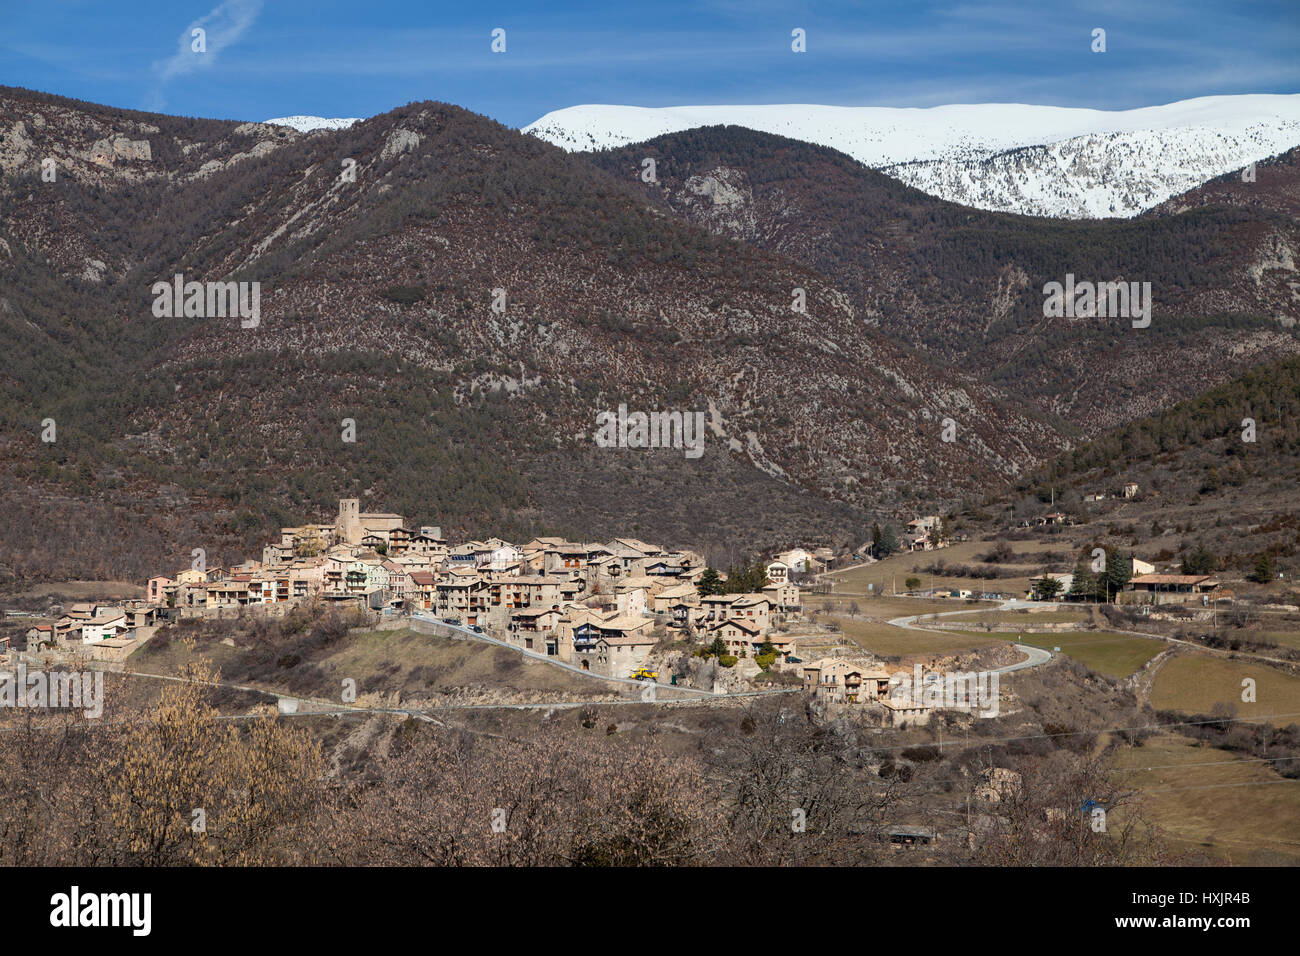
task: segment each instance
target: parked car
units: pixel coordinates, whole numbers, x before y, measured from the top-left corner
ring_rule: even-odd
[[[451,617],[443,619],[443,623],[455,626],[460,626],[461,622],[459,618]]]
[[[475,633],[481,634],[485,633],[483,628],[478,625],[472,625],[468,628]]]

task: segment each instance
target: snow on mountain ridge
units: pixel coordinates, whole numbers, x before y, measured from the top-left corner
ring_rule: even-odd
[[[881,171],[922,191],[976,208],[1062,218],[1092,218],[1131,217],[1209,180],[1300,145],[1300,123],[1283,123],[1276,127],[1254,126],[1235,134],[1203,127],[1084,135],[1045,146],[1023,147],[979,159],[932,160],[881,167]]]
[[[325,118],[316,116],[294,115],[265,120],[266,124],[289,126],[301,132],[307,132],[317,129],[327,129],[334,130],[346,128],[360,121],[360,118]]]
[[[657,108],[586,105],[550,112],[523,130],[569,150],[614,148],[697,126],[731,124],[829,146],[933,195],[979,208],[1067,218],[1129,217],[1211,178],[1300,145],[1300,95],[1250,94],[1207,97],[1120,112],[1018,104],[963,104],[928,108],[836,107],[810,105],[708,106]]]

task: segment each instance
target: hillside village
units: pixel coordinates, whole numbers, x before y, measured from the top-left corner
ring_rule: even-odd
[[[447,634],[478,635],[606,677],[678,684],[677,674],[660,676],[656,669],[695,653],[717,663],[701,680],[714,694],[745,689],[764,671],[791,689],[800,688],[825,711],[847,707],[870,710],[883,724],[924,724],[943,699],[924,700],[921,691],[939,687],[940,675],[932,669],[916,675],[915,687],[882,661],[859,652],[824,654],[828,632],[805,615],[798,581],[825,572],[832,553],[793,547],[761,566],[761,585],[729,593],[727,579],[691,550],[669,551],[635,538],[616,538],[606,543],[571,542],[558,537],[537,537],[520,546],[497,538],[449,545],[438,526],[413,526],[399,513],[361,512],[358,499],[342,499],[334,523],[282,528],[279,541],[265,546],[261,558],[226,568],[196,566],[148,580],[144,600],[73,604],[56,620],[27,630],[27,649],[120,664],[167,622],[217,620],[258,613],[281,617],[297,606],[359,610],[374,623],[424,622]],[[937,516],[914,519],[898,548],[905,550],[944,546]],[[975,703],[958,700],[954,709],[971,710]],[[805,661],[801,643],[819,653]]]
[[[374,919],[340,920],[315,903],[361,867],[360,901],[389,923],[410,866],[590,869],[890,867],[884,909],[892,921],[981,920],[1010,901],[1016,877],[972,892],[956,866],[1025,870],[1023,900],[1087,894],[1069,929],[1241,931],[1267,924],[1278,895],[1239,867],[1300,865],[1300,60],[1300,22],[1287,2],[1253,4],[1250,18],[1105,9],[1085,18],[945,2],[857,16],[832,3],[761,18],[742,8],[641,12],[571,4],[553,24],[533,11],[361,6],[314,18],[311,5],[217,0],[210,10],[105,13],[72,3],[32,10],[1,55],[11,68],[0,93],[0,321],[8,346],[0,389],[0,865],[27,870],[11,895],[20,924],[164,939],[194,936],[189,875],[240,867],[241,911],[262,907],[291,944],[367,935]],[[1020,936],[1060,937],[1060,916],[1020,905]],[[1059,874],[1084,866],[1112,873],[1100,895]],[[941,89],[988,90],[997,104],[937,100]],[[282,888],[248,894],[247,870]],[[892,54],[862,58],[863,36]],[[268,868],[294,866],[293,891]]]
[[[89,648],[94,659],[120,663],[160,626],[168,621],[227,618],[251,611],[279,615],[307,603],[364,610],[377,619],[388,616],[432,622],[499,639],[522,650],[610,677],[626,678],[646,674],[656,645],[705,646],[729,668],[744,660],[736,675],[752,676],[759,669],[792,674],[814,696],[830,703],[888,699],[890,675],[878,660],[832,656],[804,660],[797,637],[810,631],[798,581],[822,583],[828,568],[872,564],[884,538],[887,552],[908,553],[947,549],[955,540],[944,517],[927,514],[907,521],[901,534],[873,527],[873,538],[850,555],[796,547],[779,553],[761,567],[761,584],[748,590],[735,589],[694,550],[669,551],[636,538],[622,536],[601,544],[538,536],[520,546],[496,537],[450,545],[438,526],[412,524],[399,513],[361,511],[359,499],[341,499],[334,522],[281,528],[279,540],[264,546],[261,558],[229,567],[206,567],[199,551],[190,569],[149,577],[143,600],[73,604],[56,620],[31,626],[26,633],[28,650]],[[1156,574],[1156,565],[1133,557],[1124,600],[1152,604],[1205,600],[1220,584],[1213,575]],[[987,600],[1070,598],[1074,575],[1045,571],[1021,594],[919,585],[914,577],[892,593],[919,598]],[[1119,494],[1131,498],[1138,489],[1130,481]],[[1038,525],[1064,516],[1054,512],[1039,517]],[[861,691],[874,681],[881,682],[879,692]]]
[[[361,511],[357,499],[343,499],[335,523],[282,528],[279,542],[266,545],[261,559],[226,568],[194,567],[148,579],[145,600],[99,605],[75,605],[55,623],[34,626],[29,633],[29,647],[94,645],[106,660],[135,644],[135,631],[170,619],[218,618],[258,607],[275,613],[308,601],[358,607],[382,614],[405,613],[496,636],[516,646],[610,676],[626,677],[644,663],[650,651],[668,632],[710,643],[720,641],[730,657],[753,658],[768,643],[782,659],[792,656],[791,642],[777,631],[780,623],[800,611],[800,591],[792,577],[825,566],[811,553],[798,548],[765,565],[765,586],[748,593],[715,593],[704,585],[706,562],[693,551],[670,551],[634,538],[616,538],[607,543],[570,542],[557,537],[539,537],[519,546],[497,538],[449,545],[438,526],[411,527],[403,515]]]

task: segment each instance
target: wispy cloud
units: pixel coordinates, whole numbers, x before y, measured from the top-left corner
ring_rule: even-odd
[[[212,68],[222,51],[236,43],[252,25],[262,10],[264,0],[225,0],[207,14],[191,22],[178,37],[176,53],[163,60],[155,61],[152,68],[155,78],[152,98],[156,103],[155,108],[161,108],[165,86],[177,77]],[[202,43],[198,42],[195,31],[201,31]]]

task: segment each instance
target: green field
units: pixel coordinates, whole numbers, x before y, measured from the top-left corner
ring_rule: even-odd
[[[979,632],[937,631],[910,630],[893,626],[881,621],[860,618],[832,617],[846,639],[879,656],[899,656],[941,653],[987,647],[1001,642],[1004,636]]]
[[[1127,678],[1163,649],[1164,643],[1158,640],[1104,632],[1086,631],[1055,634],[1013,634],[1009,637],[1022,643],[1051,650],[1059,646],[1062,652],[1100,674],[1115,678]]]
[[[912,598],[903,596],[887,597],[841,594],[830,595],[804,594],[801,599],[806,607],[813,608],[822,608],[834,613],[843,613],[853,604],[857,604],[861,615],[881,619],[937,612],[959,611],[968,608],[974,610],[997,607],[997,603],[947,598]]]
[[[1023,626],[1030,627],[1046,624],[1081,624],[1092,620],[1091,610],[1087,608],[1065,610],[1021,611],[979,611],[945,617],[944,621],[956,623],[974,623],[979,624]]]
[[[1190,713],[1209,713],[1216,703],[1234,705],[1239,717],[1257,720],[1271,719],[1278,724],[1300,723],[1300,678],[1270,666],[1200,654],[1184,654],[1165,662],[1156,676],[1150,697],[1151,705],[1159,709],[1178,710]],[[1242,702],[1243,682],[1246,677],[1256,681],[1255,703]]]

